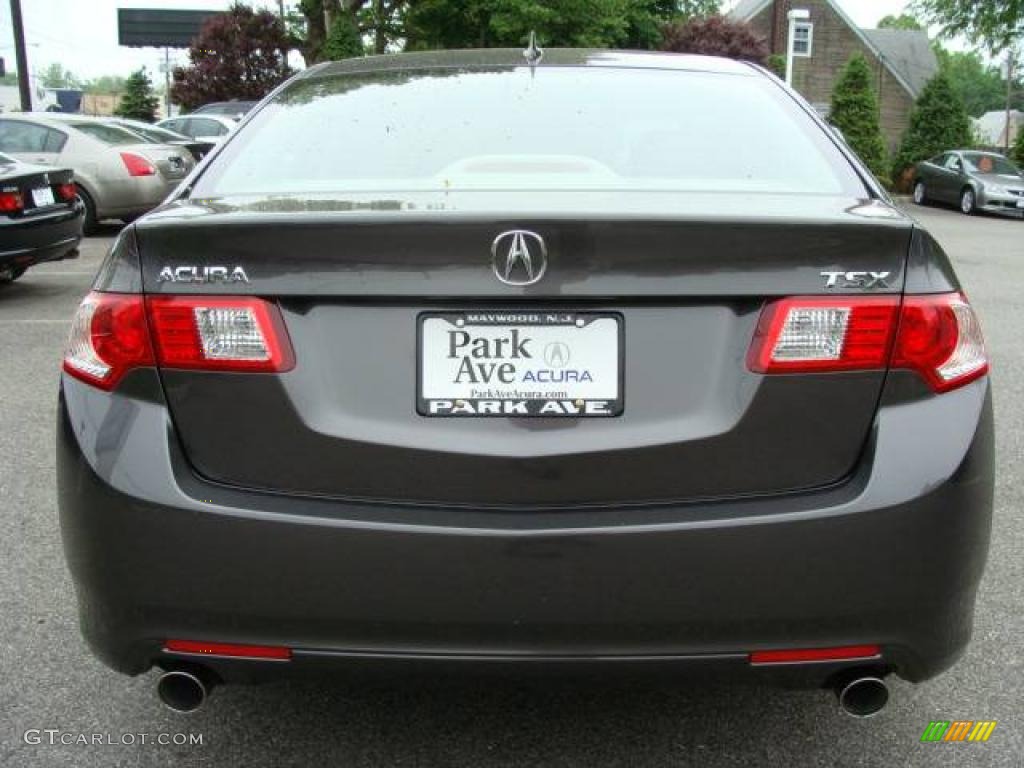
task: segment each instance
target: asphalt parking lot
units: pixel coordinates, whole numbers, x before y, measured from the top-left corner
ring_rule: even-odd
[[[857,721],[839,712],[831,692],[794,692],[719,683],[690,685],[590,681],[580,686],[536,680],[421,681],[356,687],[329,683],[293,683],[217,689],[204,709],[190,717],[171,714],[153,694],[154,674],[128,679],[106,669],[88,653],[79,636],[71,584],[63,562],[55,509],[53,429],[57,375],[69,319],[117,229],[86,241],[80,259],[38,267],[0,293],[0,585],[0,766],[242,765],[251,766],[497,766],[558,765],[847,766],[1024,765],[1024,359],[1024,221],[975,217],[932,208],[913,210],[948,250],[984,323],[994,370],[998,451],[997,502],[992,549],[976,617],[975,638],[966,657],[951,672],[918,687],[894,680],[892,705],[874,720]],[[998,720],[988,744],[920,744],[920,735],[930,720]],[[94,734],[135,744],[51,745],[46,729],[59,729],[56,740]],[[162,733],[201,735],[202,744],[180,746],[139,743]]]

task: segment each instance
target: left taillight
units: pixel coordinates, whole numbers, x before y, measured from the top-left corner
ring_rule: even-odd
[[[0,191],[0,213],[15,213],[24,209],[24,200],[20,192],[16,191]]]
[[[269,301],[253,297],[155,296],[147,299],[150,325],[152,330],[157,361],[161,367],[185,369],[248,372],[284,372],[294,367],[294,356],[279,308]]]
[[[70,334],[62,367],[71,375],[104,390],[112,390],[125,374],[133,368],[154,365],[154,355],[147,326],[144,300],[142,296],[134,295],[92,292],[82,301],[72,321]]]
[[[82,301],[74,317],[63,366],[68,373],[99,388],[110,390],[133,368],[155,366],[166,368],[234,372],[284,372],[294,367],[294,354],[279,310],[274,303],[254,297],[201,297],[169,296],[145,297],[134,295],[92,292]]]

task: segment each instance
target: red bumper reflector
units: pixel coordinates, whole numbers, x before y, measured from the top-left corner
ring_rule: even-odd
[[[174,639],[170,639],[165,642],[165,651],[185,653],[232,657],[289,660],[292,655],[291,649],[286,647],[208,642]]]
[[[878,657],[882,653],[879,645],[854,645],[838,647],[807,649],[787,649],[750,652],[749,659],[751,664],[797,663],[802,662],[829,661],[836,661]]]

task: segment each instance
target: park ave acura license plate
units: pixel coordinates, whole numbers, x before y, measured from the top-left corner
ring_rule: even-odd
[[[418,412],[424,416],[535,417],[606,417],[619,415],[623,412],[622,350],[622,317],[613,313],[588,313],[519,311],[471,311],[420,314],[419,322]]]

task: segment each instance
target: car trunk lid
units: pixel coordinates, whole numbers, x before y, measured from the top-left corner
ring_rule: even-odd
[[[864,446],[877,405],[885,371],[763,376],[750,372],[745,361],[763,305],[774,297],[844,292],[900,293],[911,225],[882,202],[777,195],[736,202],[737,213],[723,213],[722,201],[682,195],[580,195],[560,207],[538,195],[475,195],[438,200],[408,196],[401,200],[265,200],[176,204],[138,225],[145,291],[153,294],[261,296],[279,305],[295,357],[295,368],[281,375],[162,369],[168,405],[186,454],[200,475],[219,482],[274,491],[399,502],[486,506],[568,506],[668,502],[803,490],[834,484],[850,474]],[[424,318],[464,319],[472,314],[502,321],[533,314],[607,320],[619,331],[602,362],[618,367],[621,414],[609,416],[437,418],[422,409]],[[500,279],[508,244],[491,253],[496,237],[515,230],[534,233],[545,241],[547,267],[541,279],[530,285],[508,285]],[[862,272],[885,276],[868,288],[855,279]]]

